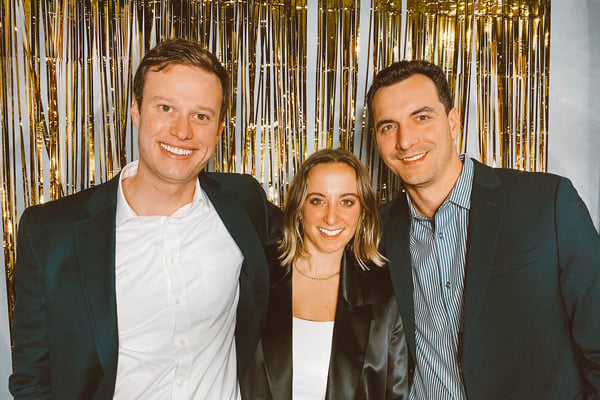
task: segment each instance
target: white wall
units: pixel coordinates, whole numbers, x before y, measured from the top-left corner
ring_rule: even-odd
[[[600,0],[579,0],[575,1],[552,1],[549,104],[548,163],[548,171],[569,177],[588,207],[597,229],[600,225],[600,105],[599,97],[600,83],[600,27],[598,23],[600,16]]]
[[[0,268],[1,273],[0,280],[0,399],[10,399],[11,397],[8,391],[8,377],[12,371],[12,367],[10,351],[10,342],[8,316],[7,299],[7,292],[6,288],[4,268]],[[4,256],[3,252],[0,252],[0,265],[4,266]]]

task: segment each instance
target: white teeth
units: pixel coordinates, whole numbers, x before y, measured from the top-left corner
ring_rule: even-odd
[[[424,157],[426,153],[422,153],[411,157],[407,157],[402,159],[404,161],[414,161],[416,160]]]
[[[178,155],[190,155],[193,151],[179,148],[164,144],[165,143],[160,143],[161,147],[165,150],[171,153]]]
[[[332,230],[328,230],[323,228],[319,228],[320,231],[327,236],[328,236],[332,237],[337,235],[343,231],[343,229]]]

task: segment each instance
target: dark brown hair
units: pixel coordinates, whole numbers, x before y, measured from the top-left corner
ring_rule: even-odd
[[[447,115],[453,107],[453,100],[451,96],[446,76],[440,67],[427,61],[421,60],[406,60],[394,63],[378,72],[367,93],[367,104],[369,115],[369,119],[372,125],[373,114],[372,105],[375,95],[379,89],[398,83],[416,74],[420,74],[425,76],[432,80],[437,89],[440,101],[444,106]]]
[[[143,99],[143,90],[146,74],[150,71],[160,71],[174,64],[197,67],[207,72],[216,74],[220,82],[222,93],[222,100],[219,120],[222,122],[225,118],[229,102],[230,92],[228,75],[226,70],[214,54],[203,47],[197,42],[184,39],[178,38],[164,41],[160,43],[146,54],[139,65],[134,77],[133,92],[136,101],[140,109]]]

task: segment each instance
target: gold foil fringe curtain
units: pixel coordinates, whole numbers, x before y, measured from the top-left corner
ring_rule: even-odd
[[[458,1],[307,0],[303,1],[181,1],[148,1],[2,0],[0,11],[0,90],[2,98],[0,117],[2,231],[10,310],[13,304],[13,275],[17,221],[24,208],[79,191],[112,178],[127,162],[137,158],[137,137],[129,118],[133,74],[143,54],[162,39],[179,36],[198,40],[217,55],[230,71],[232,99],[225,130],[209,170],[251,173],[260,180],[272,201],[282,205],[289,183],[301,162],[314,151],[326,147],[342,147],[354,151],[370,169],[381,201],[388,200],[398,193],[399,184],[381,163],[366,126],[365,94],[375,72],[396,60],[423,58],[440,64],[446,72],[463,122],[458,147],[490,165],[542,171],[546,170],[550,0]]]

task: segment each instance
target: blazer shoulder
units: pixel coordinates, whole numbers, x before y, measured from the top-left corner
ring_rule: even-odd
[[[229,187],[234,188],[239,187],[239,185],[259,185],[258,182],[252,175],[243,173],[229,173],[211,172],[207,172],[200,175],[202,181],[203,178],[208,181],[213,180],[225,187]]]
[[[494,168],[483,164],[474,160],[475,167],[474,174],[474,184],[486,186],[495,181],[509,190],[517,190],[521,193],[555,191],[562,181],[570,183],[569,179],[552,173],[542,172],[532,172],[509,168]]]
[[[389,302],[394,296],[393,289],[387,266],[378,267],[380,266],[371,265],[368,270],[363,270],[358,263],[350,251],[346,251],[346,264],[343,268],[343,275],[341,281],[343,297],[353,306],[357,306],[361,304],[371,304],[375,305]]]
[[[23,213],[21,218],[26,217],[49,219],[55,219],[59,220],[77,218],[83,213],[88,214],[88,211],[85,210],[85,206],[88,202],[96,193],[105,192],[108,194],[110,199],[114,198],[116,202],[116,193],[118,181],[118,176],[109,181],[93,187],[85,189],[73,194],[45,203],[34,205],[27,207]]]

